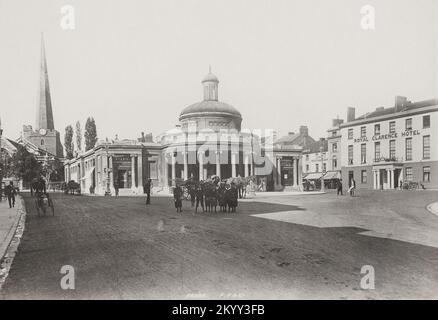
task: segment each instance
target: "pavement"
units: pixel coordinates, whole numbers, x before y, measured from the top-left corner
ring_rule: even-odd
[[[429,204],[427,207],[428,210],[435,215],[437,215],[438,217],[438,202],[434,202],[434,203]]]
[[[0,261],[1,261],[13,237],[21,214],[20,210],[22,205],[21,200],[19,196],[17,196],[15,206],[13,209],[9,208],[8,201],[3,199],[0,203]]]

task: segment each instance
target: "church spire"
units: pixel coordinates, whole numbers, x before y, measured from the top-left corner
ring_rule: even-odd
[[[52,108],[50,91],[46,58],[43,34],[41,34],[41,55],[40,74],[40,78],[38,98],[37,114],[36,123],[36,129],[54,129],[54,124]]]

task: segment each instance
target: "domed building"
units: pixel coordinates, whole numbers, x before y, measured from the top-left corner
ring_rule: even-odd
[[[229,104],[219,101],[219,80],[211,71],[202,79],[203,100],[185,107],[179,115],[179,125],[160,136],[160,141],[163,147],[162,161],[163,165],[164,186],[173,185],[177,179],[186,180],[191,177],[197,180],[204,180],[213,175],[217,175],[223,178],[254,175],[254,163],[252,158],[253,146],[253,137],[250,133],[241,132],[242,115],[236,108]]]
[[[184,107],[179,116],[179,124],[157,137],[155,141],[145,136],[135,140],[119,139],[99,141],[94,148],[83,153],[65,163],[65,181],[73,180],[81,184],[81,191],[85,193],[110,194],[130,195],[143,193],[144,182],[148,179],[152,180],[154,192],[168,193],[171,187],[179,180],[186,180],[190,178],[200,181],[216,175],[222,178],[255,176],[257,181],[266,190],[298,189],[301,181],[301,155],[304,143],[308,140],[307,127],[302,127],[299,134],[292,134],[274,141],[274,132],[270,130],[242,130],[242,115],[236,108],[229,104],[219,101],[219,80],[210,70],[201,82],[203,100]]]

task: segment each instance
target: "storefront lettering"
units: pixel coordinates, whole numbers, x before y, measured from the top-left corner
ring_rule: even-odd
[[[418,135],[422,135],[421,134],[420,130],[409,130],[399,133],[392,133],[372,136],[371,140],[373,141],[377,141],[391,139],[396,139],[400,137],[410,137]],[[360,143],[367,142],[369,141],[367,137],[359,137],[361,138],[356,138],[354,139],[354,143]]]

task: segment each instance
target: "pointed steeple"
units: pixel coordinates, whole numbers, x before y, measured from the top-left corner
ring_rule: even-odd
[[[41,34],[41,53],[40,76],[40,80],[39,89],[37,110],[36,125],[36,129],[54,129],[54,124],[52,108],[50,91],[46,58],[43,34]]]

